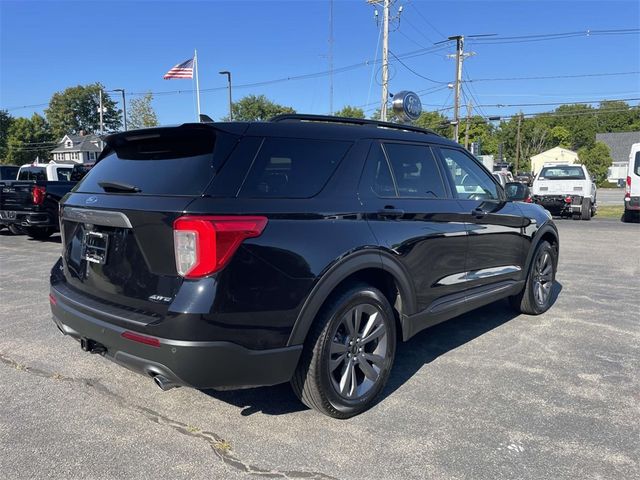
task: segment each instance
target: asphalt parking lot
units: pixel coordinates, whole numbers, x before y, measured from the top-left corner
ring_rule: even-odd
[[[560,220],[561,250],[555,305],[539,318],[515,314],[502,301],[423,332],[399,349],[392,377],[381,402],[371,410],[349,421],[332,420],[300,405],[288,385],[239,391],[203,392],[181,388],[162,393],[152,381],[80,350],[77,343],[59,333],[50,319],[48,300],[48,271],[60,252],[59,236],[44,243],[0,232],[0,477],[5,478],[245,478],[250,475],[266,478],[367,479],[527,479],[640,478],[640,437],[640,225],[596,218],[592,222]]]

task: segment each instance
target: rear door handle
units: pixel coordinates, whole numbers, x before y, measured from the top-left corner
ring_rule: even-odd
[[[393,208],[395,207],[389,206],[384,206],[386,207],[378,211],[378,215],[383,218],[387,218],[396,219],[402,217],[404,214],[404,210]]]

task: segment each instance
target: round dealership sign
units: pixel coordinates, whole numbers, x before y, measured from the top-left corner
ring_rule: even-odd
[[[392,106],[395,113],[398,114],[403,121],[413,121],[417,120],[422,112],[422,106],[421,101],[417,94],[411,91],[402,91],[394,94],[393,99]]]

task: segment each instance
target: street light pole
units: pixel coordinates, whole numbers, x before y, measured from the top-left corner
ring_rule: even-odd
[[[125,93],[125,89],[115,89],[112,91],[121,92],[122,96],[123,114],[123,118],[124,130],[126,131],[128,130],[127,125],[126,103]]]
[[[232,89],[231,72],[229,71],[220,71],[219,74],[228,76],[227,77],[228,81],[229,113],[229,117],[230,121],[233,121],[232,100]]]

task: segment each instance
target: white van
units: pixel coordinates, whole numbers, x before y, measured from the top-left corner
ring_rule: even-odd
[[[635,218],[635,220],[640,220],[640,143],[636,143],[632,145],[629,157],[629,162],[625,186],[624,209],[623,221],[628,222]]]

